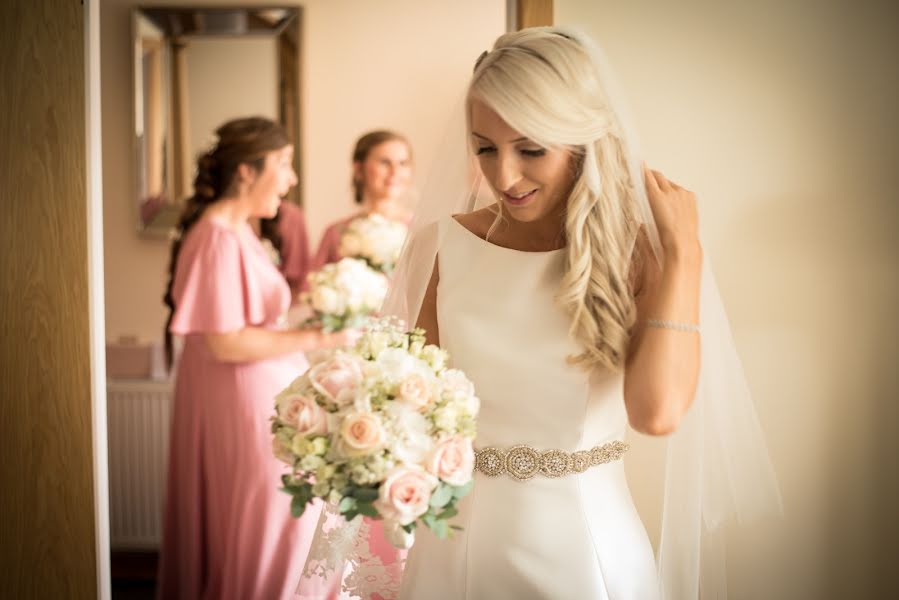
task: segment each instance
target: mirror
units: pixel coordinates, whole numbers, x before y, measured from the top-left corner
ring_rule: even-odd
[[[299,139],[299,44],[301,11],[298,7],[160,8],[144,7],[133,11],[135,201],[138,232],[154,236],[168,236],[178,219],[185,199],[191,195],[196,157],[207,150],[213,141],[215,128],[229,119],[253,115],[265,116],[283,124],[296,145]],[[300,203],[298,188],[294,188],[287,199]],[[295,172],[300,172],[299,151],[294,156]]]

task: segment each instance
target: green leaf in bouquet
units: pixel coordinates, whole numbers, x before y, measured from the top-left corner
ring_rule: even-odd
[[[473,479],[466,484],[462,486],[454,486],[453,491],[453,495],[455,499],[459,499],[465,496],[470,493],[472,489],[474,484],[474,480]]]
[[[340,501],[338,509],[340,513],[346,513],[355,510],[357,507],[357,502],[355,498],[351,496],[346,496]],[[351,517],[347,517],[348,520]]]
[[[359,502],[358,501],[356,511],[357,509],[358,513],[368,517],[375,518],[379,516],[377,509],[369,502]]]
[[[349,493],[360,502],[371,502],[375,500],[379,497],[379,492],[377,488],[367,487],[356,487]]]
[[[322,328],[324,332],[329,333],[341,330],[345,327],[344,320],[339,316],[328,314],[323,314],[321,317]]]
[[[428,519],[424,519],[426,524],[439,539],[446,539],[450,534],[450,529],[447,521],[437,518],[431,517]]]
[[[444,520],[452,518],[458,514],[458,509],[454,506],[450,506],[437,515],[437,518]]]
[[[438,508],[442,508],[454,498],[454,491],[452,487],[444,483],[442,481],[432,495],[429,503],[431,507]]]
[[[294,518],[300,518],[303,514],[305,510],[307,503],[308,498],[298,494],[294,496],[291,502],[291,513]]]
[[[401,526],[404,531],[409,534],[413,533],[416,527],[416,524],[417,523],[413,522],[406,525]]]
[[[450,529],[454,531],[464,531],[464,528],[458,525],[449,525]]]

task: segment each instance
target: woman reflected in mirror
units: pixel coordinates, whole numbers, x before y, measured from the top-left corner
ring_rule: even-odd
[[[312,263],[312,270],[320,269],[323,265],[339,261],[342,257],[339,251],[341,236],[347,225],[355,219],[376,214],[390,220],[409,225],[413,212],[402,203],[411,185],[413,166],[411,146],[406,138],[400,134],[389,130],[375,130],[365,134],[357,140],[352,156],[352,183],[354,199],[359,208],[351,215],[328,226],[323,235]]]

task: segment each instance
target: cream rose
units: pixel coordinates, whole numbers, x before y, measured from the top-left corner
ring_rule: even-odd
[[[292,394],[281,398],[279,409],[279,415],[282,421],[295,428],[299,435],[327,434],[327,413],[314,399],[302,394]]]
[[[438,484],[437,478],[424,470],[416,467],[410,468],[401,467],[390,473],[380,487],[378,499],[373,503],[375,507],[386,520],[394,521],[402,525],[408,525],[427,512],[432,492]]]
[[[347,404],[352,400],[362,380],[362,371],[357,361],[349,356],[342,354],[337,354],[331,359],[318,364],[311,368],[309,372],[309,379],[313,387],[319,392],[331,400],[339,404]]]
[[[379,419],[375,415],[355,412],[346,415],[341,424],[340,433],[344,451],[349,456],[359,456],[372,453],[383,447],[386,438],[384,429]]]
[[[427,471],[451,485],[460,486],[467,484],[472,478],[475,459],[471,441],[459,436],[454,436],[439,443],[430,456],[426,464]]]
[[[399,396],[401,400],[420,410],[423,409],[431,403],[432,399],[432,394],[431,389],[424,377],[418,374],[412,374],[403,379],[399,387]]]
[[[291,453],[291,449],[277,436],[273,438],[273,448],[272,448],[274,456],[279,460],[291,466],[294,466],[295,460],[295,456]]]
[[[414,532],[406,532],[398,523],[391,521],[385,521],[383,527],[385,538],[395,547],[399,549],[410,549],[414,542]]]

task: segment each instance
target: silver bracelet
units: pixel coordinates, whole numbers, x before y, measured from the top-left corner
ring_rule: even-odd
[[[688,323],[676,322],[667,320],[653,319],[648,319],[646,322],[647,326],[659,328],[673,329],[675,330],[700,333],[700,326]]]

